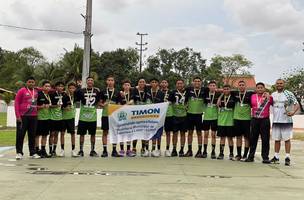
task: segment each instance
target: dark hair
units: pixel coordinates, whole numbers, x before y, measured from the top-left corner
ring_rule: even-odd
[[[86,80],[90,79],[94,79],[93,80],[95,79],[91,76],[88,76],[86,79]]]
[[[198,76],[196,76],[192,79],[194,80],[199,79],[201,81],[203,80]]]
[[[158,79],[154,77],[155,78],[151,78],[150,81],[150,82],[154,81],[159,82],[159,79]]]
[[[182,81],[184,84],[184,80],[182,79],[178,79],[177,78],[176,83],[179,81]]]
[[[265,87],[265,84],[261,82],[258,82],[256,85],[256,87],[260,85],[264,87]]]
[[[35,81],[35,78],[32,76],[31,76],[27,78],[26,81],[33,80]]]
[[[141,79],[145,80],[145,78],[143,77],[139,77],[137,81],[138,83]]]
[[[161,83],[163,81],[166,81],[168,84],[168,80],[164,79],[162,81],[161,79]]]
[[[230,88],[232,87],[228,84],[226,84],[222,87],[225,88]]]
[[[106,79],[113,78],[115,81],[115,77],[112,75],[108,75]]]
[[[217,85],[215,84],[217,84],[216,81],[212,80],[213,81],[209,81],[208,85],[213,84]]]
[[[77,87],[76,83],[75,82],[71,82],[68,84],[68,88],[71,86]]]
[[[42,82],[42,86],[44,86],[46,84],[50,84],[50,81],[46,80]]]
[[[62,86],[66,85],[61,81],[59,81],[55,83],[55,87],[59,86],[60,85],[64,85]]]
[[[246,84],[247,83],[243,80],[241,80],[237,83],[239,84],[242,83]]]
[[[131,84],[131,81],[128,79],[124,80],[123,80],[122,84],[128,83]]]

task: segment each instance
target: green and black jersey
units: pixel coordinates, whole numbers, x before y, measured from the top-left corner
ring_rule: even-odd
[[[62,99],[63,97],[63,93],[60,93],[57,91],[50,93],[51,105],[55,107],[50,108],[50,115],[51,120],[58,121],[62,120],[63,119],[62,112],[62,107],[63,103]]]
[[[208,92],[205,93],[205,99],[204,101],[205,105],[204,110],[204,120],[217,120],[218,118],[218,110],[217,103],[218,99],[221,95],[221,93],[217,92],[209,92],[209,89]]]
[[[74,119],[75,117],[76,110],[75,107],[75,100],[74,95],[72,95],[68,93],[64,93],[63,96],[62,101],[63,99],[62,112],[64,121],[65,120]]]
[[[173,116],[176,117],[186,117],[187,115],[187,103],[186,94],[186,90],[179,91],[177,90],[173,90],[170,95],[169,98],[169,100],[172,104],[173,112]]]
[[[205,94],[207,91],[207,89],[203,87],[199,89],[196,89],[192,87],[186,89],[186,100],[188,105],[188,109],[187,112],[191,114],[203,114],[204,110],[204,98]]]
[[[162,91],[164,95],[164,102],[169,102],[169,105],[167,110],[166,117],[172,117],[173,115],[173,109],[172,102],[170,102],[169,97],[171,92],[168,90],[162,90]]]
[[[100,91],[99,89],[94,87],[95,88],[84,88],[77,90],[76,94],[75,95],[75,99],[78,103],[78,101],[81,103],[80,108],[80,114],[79,119],[80,121],[89,122],[96,122],[97,120],[97,107],[99,103],[100,99]]]
[[[234,112],[234,119],[239,120],[251,120],[251,97],[254,93],[255,92],[247,91],[244,93],[240,93],[239,91],[235,91],[235,92],[230,93],[235,97],[236,101]]]
[[[233,126],[234,124],[234,109],[236,102],[235,96],[231,95],[227,96],[223,95],[219,98],[221,99],[219,108],[218,117],[218,126]]]
[[[113,88],[113,89],[106,88],[106,89],[101,92],[100,95],[100,99],[105,103],[106,103],[105,107],[103,108],[102,115],[103,117],[107,117],[108,115],[108,105],[110,104],[114,104],[119,105],[121,100],[120,99],[120,91]]]
[[[38,93],[37,102],[37,106],[47,105],[51,105],[51,100],[49,94],[44,93],[43,91],[39,91]],[[38,117],[37,115],[38,120],[47,120],[51,119],[50,112],[50,108],[39,108],[38,111]]]

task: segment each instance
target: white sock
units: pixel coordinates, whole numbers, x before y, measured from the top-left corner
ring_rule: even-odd
[[[278,159],[279,159],[279,153],[276,153],[275,151],[274,157]]]
[[[286,153],[286,158],[290,158],[290,154],[288,153]]]

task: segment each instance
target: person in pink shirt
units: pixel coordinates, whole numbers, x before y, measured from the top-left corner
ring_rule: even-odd
[[[256,84],[256,94],[251,96],[251,103],[252,113],[251,111],[252,118],[251,123],[250,146],[250,150],[249,155],[245,162],[254,162],[254,158],[259,137],[261,134],[262,144],[262,152],[261,154],[264,164],[270,164],[269,156],[270,136],[270,107],[273,103],[272,97],[267,93],[265,93],[265,84],[260,82]]]
[[[19,90],[15,98],[15,112],[17,123],[17,128],[18,130],[16,136],[16,159],[19,160],[23,158],[23,147],[24,139],[26,132],[28,135],[28,143],[30,155],[33,158],[40,158],[40,156],[36,153],[35,148],[35,135],[37,123],[37,105],[36,107],[37,102],[38,92],[35,88],[35,80],[33,77],[29,77],[26,81],[26,86],[20,89]]]

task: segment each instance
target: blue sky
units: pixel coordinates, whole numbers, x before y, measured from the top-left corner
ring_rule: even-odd
[[[201,51],[203,56],[208,60],[216,54],[225,55],[231,55],[237,53],[243,54],[254,63],[251,71],[256,77],[257,81],[263,81],[270,84],[293,67],[303,67],[304,55],[302,42],[304,41],[304,0],[299,0],[93,0],[93,48],[98,51],[112,50],[118,48],[134,47],[137,40],[136,32],[150,33],[146,38],[149,50],[145,54],[145,58],[161,48],[177,48],[192,47],[197,51]],[[84,29],[84,23],[79,14],[85,12],[85,0],[25,0],[21,1],[15,0],[0,0],[0,23],[5,24],[24,26],[28,27],[62,29],[80,32]],[[83,40],[81,35],[77,36],[73,35],[22,31],[0,27],[0,37],[5,39],[0,40],[0,46],[6,49],[16,50],[29,46],[33,46],[42,52],[50,60],[56,60],[65,53],[63,48],[71,50],[76,43],[83,47]]]

